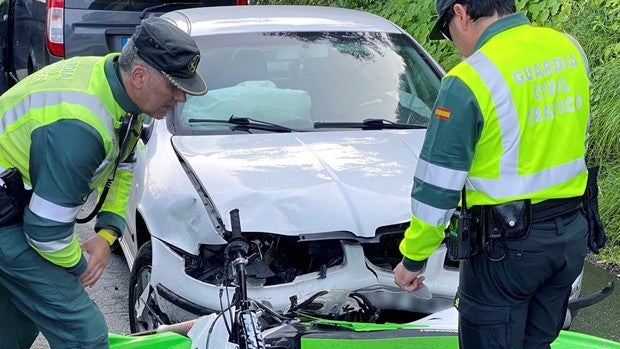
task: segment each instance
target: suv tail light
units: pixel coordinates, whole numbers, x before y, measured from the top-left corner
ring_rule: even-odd
[[[246,0],[236,0],[236,4],[239,5],[248,5],[248,1]]]
[[[46,39],[47,47],[51,55],[60,57],[64,57],[64,0],[47,0]]]

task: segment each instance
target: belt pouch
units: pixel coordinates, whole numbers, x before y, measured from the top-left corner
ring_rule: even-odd
[[[494,238],[501,238],[505,240],[521,240],[528,237],[530,230],[532,213],[530,200],[519,200],[498,205],[488,206],[483,209],[483,225],[485,232],[485,237]]]

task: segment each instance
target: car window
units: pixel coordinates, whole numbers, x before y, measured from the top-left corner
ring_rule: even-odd
[[[301,130],[313,129],[314,122],[360,122],[369,118],[377,118],[399,123],[426,125],[439,87],[440,78],[406,35],[371,33],[326,32],[322,33],[256,33],[197,37],[196,41],[201,49],[201,60],[198,69],[205,78],[209,91],[205,96],[189,97],[186,103],[175,111],[172,122],[173,133],[190,134],[227,131],[231,126],[221,123],[197,122],[195,120],[225,120],[232,116],[252,118]]]

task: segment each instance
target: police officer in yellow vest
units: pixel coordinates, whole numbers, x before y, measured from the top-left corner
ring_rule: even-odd
[[[580,202],[586,184],[587,172],[585,160],[587,127],[589,115],[589,84],[587,62],[581,48],[573,38],[555,30],[532,26],[524,15],[516,12],[514,1],[470,0],[437,0],[435,5],[439,18],[429,38],[450,40],[465,59],[444,76],[415,173],[412,194],[412,219],[400,246],[404,259],[394,270],[396,284],[410,292],[422,286],[425,261],[444,239],[444,230],[464,193],[479,241],[471,256],[461,262],[459,287],[455,300],[459,315],[459,339],[461,348],[547,348],[559,333],[565,317],[571,285],[582,269],[587,249],[587,225]]]
[[[143,21],[120,54],[113,53],[103,57],[75,57],[50,65],[26,78],[0,97],[0,170],[4,171],[4,188],[0,190],[0,330],[0,349],[30,348],[40,330],[52,348],[108,348],[107,327],[102,313],[85,292],[84,287],[94,285],[103,272],[110,254],[110,246],[124,228],[125,212],[132,176],[133,149],[141,129],[142,113],[160,120],[177,102],[185,102],[186,94],[199,95],[206,93],[206,84],[195,70],[201,56],[196,44],[185,32],[161,18],[151,18]],[[86,199],[94,189],[104,196],[95,226],[96,234],[80,246],[74,230],[76,218]],[[6,173],[21,174],[16,179]],[[16,195],[27,190],[28,195]]]

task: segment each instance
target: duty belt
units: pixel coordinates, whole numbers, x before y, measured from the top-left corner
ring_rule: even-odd
[[[547,200],[531,205],[532,213],[532,222],[541,222],[560,216],[570,214],[582,208],[582,202],[581,197],[571,197],[573,198],[553,199]]]

